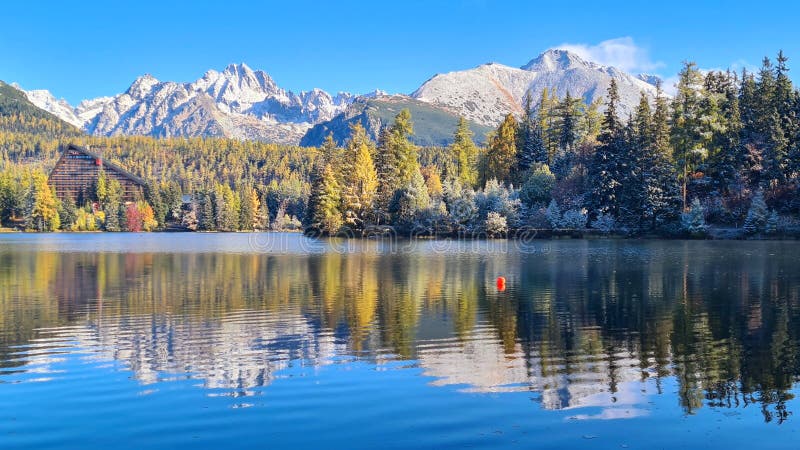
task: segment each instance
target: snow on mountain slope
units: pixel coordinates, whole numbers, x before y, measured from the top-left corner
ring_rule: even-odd
[[[38,107],[53,114],[66,122],[71,124],[79,128],[83,127],[83,120],[79,118],[74,108],[64,99],[56,99],[48,90],[38,90],[24,91],[17,85],[13,86],[23,91],[29,101]]]
[[[191,83],[163,82],[148,74],[141,76],[121,95],[82,101],[75,109],[63,100],[57,100],[47,91],[26,91],[32,103],[95,135],[149,135],[162,137],[181,136],[220,136],[292,144],[296,144],[309,128],[315,124],[330,119],[345,109],[353,101],[353,95],[344,92],[333,96],[319,89],[297,93],[281,89],[269,75],[262,71],[254,71],[245,64],[231,64],[222,73],[211,69],[201,78]]]
[[[283,89],[265,72],[253,70],[244,64],[231,64],[222,71],[210,70],[195,82],[160,81],[149,74],[138,77],[125,92],[115,96],[86,100],[74,108],[65,101],[56,99],[48,91],[38,90],[25,93],[33,104],[94,135],[149,135],[162,137],[183,136],[221,136],[297,145],[311,127],[328,122],[344,113],[356,98],[375,99],[386,97],[386,92],[378,91],[359,97],[346,93],[332,95],[319,89],[297,93]],[[436,75],[411,94],[412,98],[455,116],[461,115],[478,125],[494,127],[510,112],[521,116],[523,99],[528,92],[536,102],[545,88],[563,98],[567,93],[591,102],[604,97],[612,78],[618,82],[620,97],[620,114],[624,117],[633,111],[638,103],[641,91],[655,97],[655,77],[648,75],[633,76],[615,68],[603,66],[586,60],[566,50],[548,50],[522,67],[517,68],[495,63],[485,64],[472,69]]]
[[[620,94],[620,113],[626,115],[634,110],[638,103],[641,91],[654,98],[657,89],[651,84],[612,67],[607,67],[584,60],[575,54],[564,50],[548,50],[521,68],[516,68],[495,63],[485,64],[472,69],[437,75],[427,81],[411,95],[417,99],[461,112],[468,119],[485,125],[496,126],[509,112],[521,115],[523,99],[527,91],[536,102],[545,88],[563,98],[568,91],[573,97],[583,97],[588,103],[604,97],[612,79],[617,81]]]

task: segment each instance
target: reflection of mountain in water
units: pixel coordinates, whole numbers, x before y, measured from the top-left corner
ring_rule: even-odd
[[[268,385],[288,368],[308,365],[316,367],[355,357],[380,365],[391,359],[413,360],[436,386],[451,385],[478,392],[532,391],[545,409],[602,407],[596,418],[635,415],[647,396],[660,395],[665,378],[677,384],[680,404],[688,413],[705,405],[732,407],[759,404],[767,420],[786,420],[793,387],[800,379],[800,287],[800,273],[791,270],[796,244],[752,243],[760,248],[747,254],[726,243],[683,243],[639,244],[578,242],[550,245],[550,253],[480,255],[435,253],[385,254],[251,255],[206,253],[188,254],[143,254],[11,252],[0,253],[0,366],[7,372],[41,370],[53,345],[90,350],[100,357],[122,361],[142,384],[179,377],[201,379],[205,387],[243,391]],[[501,272],[508,280],[509,290],[497,293],[492,280]]]
[[[304,317],[290,314],[284,315],[245,310],[227,314],[215,321],[186,319],[182,317],[158,317],[146,316],[102,318],[81,333],[79,347],[101,347],[101,354],[127,363],[139,381],[145,384],[155,383],[176,374],[186,373],[203,380],[206,388],[244,389],[267,385],[283,370],[294,364],[323,365],[343,349],[338,349],[334,336],[320,332]]]

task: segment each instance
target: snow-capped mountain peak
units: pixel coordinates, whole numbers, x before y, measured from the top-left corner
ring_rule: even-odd
[[[334,97],[322,90],[315,89],[297,94],[279,87],[266,72],[254,70],[243,63],[229,65],[222,71],[210,70],[194,82],[160,81],[150,74],[139,76],[124,93],[111,97],[104,97],[84,101],[74,108],[65,101],[56,99],[48,91],[30,91],[26,93],[34,104],[91,133],[99,135],[142,134],[166,137],[173,136],[222,136],[246,139],[254,139],[285,143],[296,143],[313,124],[332,118],[352,102],[354,95],[341,92]]]
[[[520,69],[538,72],[544,71],[551,72],[561,70],[567,70],[575,68],[590,68],[597,67],[596,64],[586,61],[576,54],[567,50],[557,49],[551,49],[546,51],[526,64]]]
[[[537,102],[545,89],[561,98],[568,93],[574,97],[581,97],[588,103],[604,97],[612,79],[617,81],[620,94],[620,113],[626,115],[634,110],[642,92],[653,98],[655,94],[655,87],[620,70],[585,60],[577,54],[566,50],[552,49],[546,51],[520,68],[512,67],[496,63],[485,64],[472,69],[435,75],[410,95],[415,98],[457,112],[473,122],[494,127],[510,112],[518,116],[523,112],[522,106],[524,97],[529,94]]]
[[[146,74],[139,77],[134,81],[126,92],[132,97],[137,98],[143,98],[147,95],[152,91],[153,87],[159,84],[159,80],[158,80],[150,74]]]

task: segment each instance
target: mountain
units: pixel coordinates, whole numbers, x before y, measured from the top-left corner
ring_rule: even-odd
[[[124,93],[115,96],[83,101],[74,109],[65,100],[58,100],[46,91],[28,91],[27,95],[31,102],[92,134],[99,135],[148,135],[161,137],[184,136],[213,136],[260,140],[279,143],[296,144],[309,128],[318,122],[328,120],[344,110],[353,101],[354,95],[343,93],[333,96],[319,89],[297,93],[280,88],[270,76],[262,71],[255,71],[244,64],[231,64],[222,73],[211,69],[202,78],[190,83],[160,81],[150,75],[144,75],[136,79]]]
[[[411,141],[420,146],[445,146],[451,142],[459,119],[459,113],[402,95],[388,95],[380,91],[370,95],[359,97],[342,113],[330,120],[316,125],[309,130],[300,142],[300,146],[320,146],[330,132],[338,144],[342,145],[350,135],[350,125],[360,122],[371,136],[376,142],[381,128],[391,124],[398,113],[404,109],[410,109],[414,131]],[[485,135],[493,129],[487,126],[471,122],[470,126],[474,134],[474,139],[481,144],[485,139]]]
[[[612,79],[617,81],[620,94],[620,114],[624,118],[637,107],[641,91],[654,98],[656,77],[644,74],[637,77],[612,67],[602,66],[565,50],[548,50],[520,68],[495,63],[485,64],[472,69],[436,75],[428,80],[409,96],[391,95],[379,90],[359,97],[346,93],[333,95],[318,89],[297,93],[282,89],[266,72],[253,70],[244,64],[231,64],[221,72],[211,70],[194,82],[183,83],[159,80],[149,74],[138,77],[123,94],[83,101],[75,108],[44,90],[26,91],[30,102],[89,133],[97,135],[148,135],[160,137],[185,136],[217,136],[290,144],[317,145],[331,131],[340,143],[349,132],[349,123],[360,120],[373,135],[377,135],[379,127],[389,123],[401,105],[410,108],[417,127],[416,143],[427,145],[442,145],[449,142],[458,116],[463,116],[471,122],[478,141],[483,140],[486,130],[495,127],[509,112],[521,116],[523,98],[528,91],[536,102],[545,88],[553,90],[562,98],[567,92],[590,102],[603,98]]]
[[[531,93],[534,102],[538,101],[544,89],[553,90],[562,98],[568,92],[574,97],[581,97],[588,103],[604,97],[612,79],[617,80],[620,96],[620,113],[625,116],[633,111],[638,103],[641,91],[654,98],[656,89],[653,85],[613,67],[607,67],[588,61],[569,51],[552,49],[543,53],[520,68],[494,63],[485,64],[472,69],[435,75],[410,95],[415,99],[461,112],[468,119],[487,126],[496,126],[509,112],[521,115],[523,98],[527,92]]]
[[[638,74],[636,78],[656,87],[658,83],[663,83],[663,79],[660,76],[651,74],[642,73],[643,74]]]

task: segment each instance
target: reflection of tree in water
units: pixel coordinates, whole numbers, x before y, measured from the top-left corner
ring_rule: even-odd
[[[463,383],[478,391],[526,389],[538,392],[544,408],[631,404],[641,401],[642,390],[661,394],[664,379],[675,376],[681,406],[690,414],[705,405],[730,409],[758,403],[767,421],[782,422],[788,418],[787,403],[800,376],[800,359],[797,354],[800,326],[800,275],[791,270],[793,262],[779,244],[762,243],[750,256],[718,243],[639,244],[580,241],[562,244],[560,251],[547,254],[434,254],[382,255],[371,253],[300,255],[51,253],[3,252],[0,256],[0,367],[25,370],[11,346],[35,342],[38,328],[85,325],[85,332],[62,330],[104,347],[115,358],[125,361],[144,383],[159,379],[159,374],[192,371],[210,387],[227,387],[242,390],[265,385],[291,365],[322,365],[344,354],[379,362],[388,357],[415,360],[438,384]],[[501,273],[510,281],[507,292],[497,293],[492,280]]]

